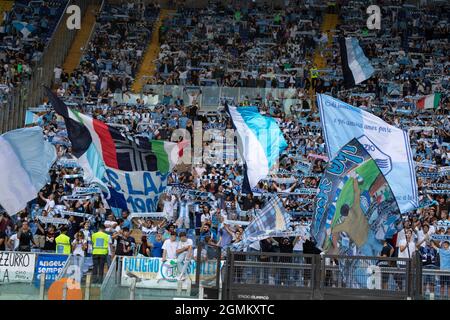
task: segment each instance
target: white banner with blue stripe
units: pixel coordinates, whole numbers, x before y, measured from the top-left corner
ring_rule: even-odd
[[[241,145],[240,151],[245,162],[245,173],[243,187],[243,192],[247,193],[256,186],[259,181],[267,176],[270,170],[277,162],[280,155],[287,146],[287,143],[275,119],[273,118],[261,115],[256,107],[241,107],[227,106],[227,110],[232,118],[233,125],[240,139]]]

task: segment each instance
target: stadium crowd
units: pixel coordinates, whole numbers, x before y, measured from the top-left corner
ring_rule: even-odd
[[[55,72],[55,84],[58,95],[81,111],[130,134],[146,136],[151,139],[179,141],[179,129],[186,129],[193,141],[196,121],[200,121],[203,131],[203,164],[180,165],[170,174],[168,191],[161,196],[157,212],[162,212],[163,219],[131,218],[130,212],[111,210],[100,193],[85,199],[70,199],[73,189],[85,186],[80,168],[67,166],[62,159],[74,159],[64,126],[49,106],[44,104],[38,120],[48,140],[57,146],[59,160],[50,171],[51,181],[25,210],[12,217],[4,213],[0,218],[0,250],[39,251],[56,251],[56,236],[64,232],[72,242],[72,253],[86,257],[92,257],[92,234],[101,228],[111,237],[107,263],[116,255],[137,255],[172,258],[185,253],[173,250],[172,243],[177,242],[175,248],[195,247],[199,240],[212,250],[241,241],[244,228],[264,207],[269,194],[277,194],[304,235],[295,238],[271,239],[252,244],[248,249],[265,252],[302,252],[304,242],[308,241],[315,193],[328,160],[320,126],[320,117],[311,93],[326,93],[373,113],[389,123],[408,131],[416,165],[421,207],[403,216],[404,230],[388,241],[380,256],[407,257],[418,249],[425,267],[450,270],[449,243],[430,240],[432,234],[450,234],[449,200],[450,128],[448,117],[449,25],[446,10],[437,6],[418,9],[397,4],[382,6],[383,28],[379,33],[361,29],[366,17],[364,2],[351,1],[340,7],[340,22],[334,35],[359,36],[362,47],[376,69],[375,77],[347,91],[343,87],[337,38],[330,39],[319,30],[327,7],[295,3],[287,9],[275,10],[270,7],[246,9],[225,7],[215,4],[207,9],[180,9],[176,15],[164,22],[160,31],[162,40],[155,78],[149,80],[145,95],[134,95],[129,92],[151,33],[153,22],[160,10],[157,6],[142,8],[131,5],[115,6],[107,5],[98,19],[99,26],[78,69],[69,75],[61,69]],[[212,86],[266,88],[265,95],[250,92],[239,104],[257,106],[261,113],[276,118],[289,145],[280,157],[279,168],[259,183],[252,196],[241,193],[243,166],[235,146],[231,147],[232,160],[214,148],[215,143],[225,141],[225,129],[231,128],[230,118],[221,107],[215,112],[203,112],[201,87]],[[30,46],[19,45],[19,55],[4,50],[2,78],[12,84],[11,69],[21,63],[30,63],[39,50],[36,45],[42,38]],[[418,110],[415,103],[421,96],[441,92],[440,109]],[[72,211],[67,225],[53,225],[40,222],[38,216],[61,218],[64,210]],[[162,95],[153,91],[154,85],[185,85],[187,89]],[[319,47],[327,63],[328,69],[317,70],[312,61],[314,52]],[[93,266],[91,259],[85,259],[84,272]],[[208,251],[201,256],[208,260]],[[10,28],[7,35],[16,33]]]
[[[11,89],[25,83],[31,77],[32,69],[40,59],[45,49],[46,45],[51,37],[67,3],[67,0],[57,1],[41,1],[21,0],[15,2],[11,11],[5,11],[3,14],[3,22],[0,26],[0,62],[1,66],[0,71],[0,96],[6,96],[10,93]]]

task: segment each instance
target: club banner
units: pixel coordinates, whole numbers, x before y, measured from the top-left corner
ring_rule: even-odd
[[[338,152],[336,157],[329,163],[319,186],[319,192],[316,199],[311,233],[317,243],[317,247],[328,253],[334,254],[351,255],[376,256],[381,252],[383,240],[391,237],[401,229],[401,218],[398,205],[390,187],[374,160],[370,156],[361,143],[357,139],[353,139]]]
[[[445,241],[450,242],[450,235],[446,235],[442,234],[443,235],[434,234],[431,236],[431,240],[436,241]]]
[[[159,289],[164,288],[177,288],[177,277],[179,274],[177,260],[170,259],[163,262],[161,258],[135,257],[124,257],[122,265],[122,269],[121,286],[130,286],[132,276],[138,277],[142,280],[138,282],[135,286],[145,288],[155,288]],[[217,260],[209,260],[201,263],[200,270],[200,281],[215,281],[217,268]],[[185,276],[193,282],[195,281],[197,264],[195,260],[190,260]],[[223,267],[224,261],[220,261],[220,267]]]
[[[73,201],[86,201],[91,199],[93,197],[91,196],[87,196],[74,195],[70,196],[62,196],[61,198],[62,200]]]
[[[450,194],[450,190],[426,190],[427,195],[428,194],[445,195]]]
[[[68,175],[64,175],[63,178],[66,179],[70,179],[81,178],[84,176],[81,174],[72,174]]]
[[[437,222],[436,225],[438,229],[443,229],[448,230],[446,229],[450,228],[450,221],[446,220],[441,220]]]
[[[230,225],[235,225],[246,226],[250,224],[250,221],[233,220],[224,219],[223,224]]]
[[[133,213],[130,215],[130,219],[135,218],[146,218],[157,219],[161,219],[168,218],[166,214],[163,212],[143,212],[141,213]]]
[[[327,162],[330,159],[326,156],[324,155],[320,155],[311,153],[309,155],[308,153],[308,158],[310,158],[319,159]]]
[[[436,172],[419,172],[418,174],[417,172],[417,177],[426,178],[434,179],[438,179],[440,176],[440,174]]]
[[[30,283],[33,279],[34,271],[35,266],[36,254],[32,253],[18,252],[14,252],[0,251],[0,285],[5,284],[17,282],[26,282]]]
[[[416,167],[421,167],[430,169],[434,169],[438,167],[436,165],[427,163],[419,162],[416,161],[415,164]]]
[[[109,205],[116,208],[126,209],[133,213],[140,212],[156,212],[160,194],[164,192],[167,185],[167,178],[168,174],[163,174],[158,171],[151,172],[149,171],[135,171],[131,172],[114,169],[107,167],[103,181],[108,185],[111,197],[107,200]]]
[[[37,257],[35,272],[34,283],[35,286],[38,287],[40,286],[40,282],[41,276],[45,275],[45,287],[49,288],[52,283],[56,280],[59,274],[66,264],[69,258],[69,255],[49,254],[39,254]]]
[[[101,191],[99,187],[75,187],[73,191],[73,195],[77,195],[94,194],[98,193],[97,194],[101,193]]]
[[[45,224],[50,223],[48,224],[59,225],[66,225],[69,223],[67,219],[50,217],[38,216],[39,221],[40,221]]]
[[[57,165],[66,168],[76,168],[80,167],[77,160],[75,159],[61,159],[57,161]]]
[[[354,107],[330,96],[318,94],[318,103],[327,150],[327,154],[331,158],[335,157],[343,146],[354,138],[359,141],[374,160],[386,178],[396,198],[401,212],[406,213],[418,207],[418,190],[414,164],[408,135],[406,131],[391,125],[374,115],[359,108]]]
[[[62,210],[61,209],[60,214],[63,216],[74,216],[78,217],[87,218],[93,217],[93,215],[91,214],[84,213],[72,211]]]
[[[430,184],[430,186],[428,187],[435,188],[446,189],[450,189],[450,184],[444,183],[433,183],[435,184]]]

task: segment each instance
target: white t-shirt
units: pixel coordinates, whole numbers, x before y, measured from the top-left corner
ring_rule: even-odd
[[[406,239],[405,236],[405,232],[403,228],[402,230],[398,232],[397,237],[396,243],[396,247],[399,247],[401,242]]]
[[[61,68],[55,67],[54,70],[55,79],[60,79],[61,77],[62,72],[63,70]]]
[[[178,241],[177,248],[176,247],[177,251],[179,249],[183,249],[190,246],[191,246],[192,248],[193,244],[192,240],[188,238],[187,240],[183,242],[184,241]]]
[[[203,213],[201,216],[201,223],[203,224],[206,220],[211,221],[211,216],[208,212],[207,214]]]
[[[48,212],[55,207],[55,201],[53,200],[46,199],[46,204],[44,208],[44,210],[46,210]]]
[[[87,249],[88,251],[86,252],[91,253],[92,251],[92,247],[91,240],[92,242],[90,231],[85,229],[82,229],[84,230],[80,230],[83,232],[84,236],[84,237],[88,243],[88,247]]]
[[[293,249],[293,251],[303,251],[303,245],[305,240],[308,239],[309,239],[308,234],[306,228],[306,226],[300,226],[298,227],[301,234],[298,240],[294,246]]]
[[[19,242],[19,239],[17,238],[17,234],[13,234],[10,238],[10,239],[13,243],[13,251],[14,251],[18,248],[20,240]]]
[[[173,218],[174,207],[176,202],[176,199],[173,195],[172,198],[170,201],[164,200],[163,205],[164,203],[163,212],[166,213],[169,217]]]
[[[107,232],[114,232],[115,230],[116,225],[117,227],[117,222],[108,220],[104,222],[105,230]]]
[[[408,250],[408,246],[402,253],[401,250],[399,249],[398,256],[400,258],[411,258],[416,250],[416,244],[412,241],[411,240],[408,244],[409,248],[409,253]],[[399,243],[399,247],[400,249],[400,246],[405,246],[406,244],[406,238],[405,240],[401,240]]]
[[[164,241],[162,248],[164,250],[166,250],[166,258],[169,259],[176,259],[176,252],[178,245],[178,241],[172,241],[169,239],[168,239]]]
[[[72,242],[72,245],[76,245],[75,249],[73,251],[73,255],[85,256],[85,252],[82,247],[87,244],[87,242],[84,238],[81,243],[78,243],[77,239]]]
[[[146,234],[155,233],[157,232],[157,227],[155,226],[151,226],[153,227],[148,228],[144,226],[142,226],[142,233]]]

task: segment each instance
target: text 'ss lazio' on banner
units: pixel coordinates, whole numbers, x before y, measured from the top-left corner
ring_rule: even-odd
[[[319,110],[329,158],[333,159],[342,147],[355,137],[362,144],[385,176],[393,192],[402,213],[410,211],[418,206],[418,190],[416,180],[415,171],[409,139],[407,132],[388,124],[381,119],[370,113],[350,105],[332,97],[319,93],[318,98]]]
[[[109,168],[107,168],[103,180],[108,186],[111,195],[108,201],[109,205],[116,208],[127,209],[131,212],[152,212],[156,211],[157,206],[160,194],[164,191],[167,185],[167,178],[168,174],[161,174],[160,172],[138,171],[130,172]]]

